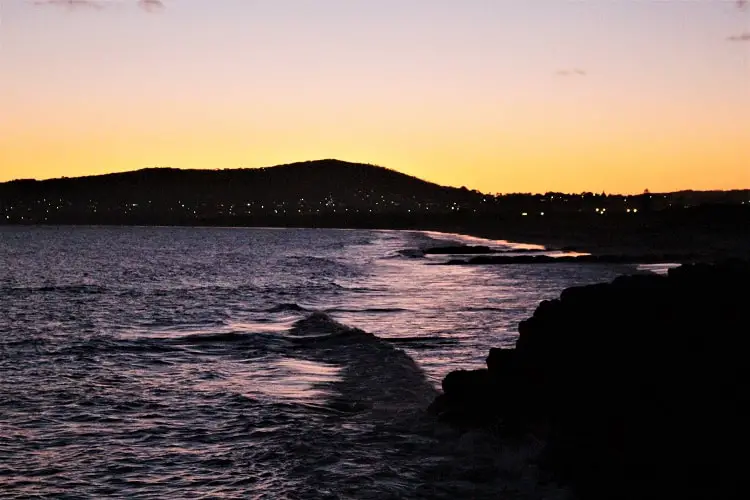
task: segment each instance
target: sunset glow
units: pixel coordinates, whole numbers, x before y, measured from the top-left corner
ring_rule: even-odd
[[[750,188],[750,36],[750,9],[735,1],[535,0],[166,0],[162,2],[110,1],[101,7],[48,5],[22,0],[0,1],[0,179],[67,177],[152,167],[205,168],[257,167],[322,158],[374,163],[439,183],[493,192],[595,191],[624,192]]]

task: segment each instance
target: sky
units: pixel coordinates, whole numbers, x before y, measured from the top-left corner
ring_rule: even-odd
[[[750,0],[124,0],[90,1],[0,0],[0,180],[88,175],[150,167],[213,168],[257,167],[326,158],[378,164],[435,182],[493,193],[552,191],[630,193],[699,189],[750,188]]]

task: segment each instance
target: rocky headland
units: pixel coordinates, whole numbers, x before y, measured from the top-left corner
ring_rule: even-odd
[[[748,413],[746,409],[749,341],[750,261],[730,261],[714,264],[689,264],[670,270],[667,276],[647,275],[622,276],[610,283],[565,289],[558,299],[542,302],[531,318],[521,322],[515,349],[491,349],[485,369],[450,372],[442,382],[443,392],[429,408],[441,420],[460,429],[492,428],[509,437],[532,434],[545,443],[540,465],[553,474],[557,481],[569,485],[580,498],[731,498],[742,492],[745,473]]]

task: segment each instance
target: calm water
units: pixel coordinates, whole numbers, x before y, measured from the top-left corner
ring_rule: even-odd
[[[540,300],[553,297],[569,285],[603,281],[634,269],[626,266],[538,265],[467,267],[433,265],[446,257],[410,258],[401,252],[465,238],[420,232],[185,228],[1,228],[0,233],[0,497],[119,498],[495,498],[502,492],[510,498],[557,498],[565,493],[538,482],[535,469],[524,460],[534,449],[511,449],[480,435],[457,436],[424,414],[442,378],[450,369],[482,367],[489,347],[514,344],[517,322],[531,314]]]

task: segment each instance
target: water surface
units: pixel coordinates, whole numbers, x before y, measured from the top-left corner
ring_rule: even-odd
[[[504,450],[480,437],[454,435],[424,413],[443,377],[450,369],[482,367],[490,346],[513,346],[517,322],[531,314],[540,300],[555,297],[566,286],[602,281],[633,270],[630,266],[582,265],[435,266],[448,255],[416,259],[401,251],[458,241],[478,243],[460,236],[418,232],[290,229],[15,227],[0,229],[0,497],[137,498],[496,498],[500,490],[521,499],[561,494],[555,487],[540,484],[519,450]]]

